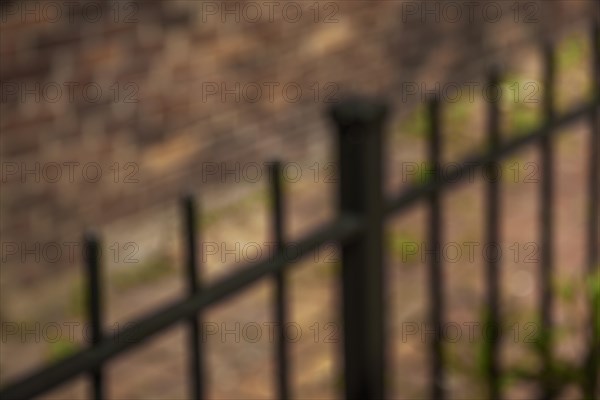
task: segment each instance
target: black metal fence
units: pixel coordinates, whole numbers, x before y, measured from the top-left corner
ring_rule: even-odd
[[[540,318],[545,335],[542,345],[544,372],[540,378],[544,399],[556,395],[551,373],[552,347],[552,304],[551,279],[553,267],[553,174],[554,164],[553,137],[558,129],[578,120],[589,118],[589,219],[586,227],[588,272],[593,273],[599,262],[598,243],[600,167],[600,33],[597,24],[592,31],[594,96],[592,101],[559,116],[554,112],[555,64],[553,46],[544,47],[544,106],[545,124],[524,136],[504,141],[500,133],[499,102],[488,102],[488,151],[465,159],[461,166],[443,177],[440,172],[442,140],[440,121],[441,103],[433,98],[429,106],[429,161],[433,168],[434,179],[425,184],[411,187],[391,199],[384,199],[382,192],[382,139],[387,107],[378,101],[358,98],[347,100],[333,107],[330,114],[338,129],[338,151],[340,168],[338,216],[294,245],[294,251],[287,251],[280,179],[272,180],[273,229],[278,251],[271,259],[253,265],[206,288],[198,281],[197,238],[196,212],[192,196],[183,200],[187,250],[186,273],[187,297],[152,313],[121,332],[117,339],[103,336],[99,255],[99,240],[92,234],[86,236],[88,260],[89,317],[92,328],[92,346],[2,389],[0,397],[4,399],[26,399],[42,394],[83,373],[90,374],[95,399],[104,399],[103,367],[113,357],[141,344],[152,335],[184,320],[189,324],[189,375],[191,397],[198,399],[203,397],[203,344],[200,340],[201,312],[207,307],[261,279],[275,278],[275,317],[278,324],[276,381],[278,398],[289,398],[288,354],[283,328],[287,319],[285,271],[297,257],[310,253],[326,242],[339,241],[342,251],[342,315],[343,319],[345,395],[347,399],[380,399],[385,397],[384,376],[393,372],[386,369],[384,328],[385,320],[383,266],[383,223],[388,216],[403,211],[421,199],[427,201],[429,209],[428,243],[435,249],[442,243],[441,221],[442,217],[441,198],[442,192],[456,185],[474,169],[491,169],[505,157],[527,146],[538,146],[541,155],[543,175],[540,194],[540,244],[542,251],[539,273],[542,288],[539,303]],[[445,398],[443,347],[441,331],[444,321],[444,279],[440,257],[433,257],[429,263],[429,318],[437,334],[431,344],[431,398]],[[599,354],[598,310],[590,309],[590,320],[592,328],[589,356],[585,362],[585,397],[594,398],[598,384]],[[500,205],[499,201],[500,181],[492,179],[487,184],[486,242],[492,244],[499,242]],[[499,264],[495,258],[487,261],[486,288],[490,325],[499,327]],[[501,398],[498,336],[493,336],[488,340],[486,373],[490,399]],[[492,70],[489,79],[490,88],[499,88],[500,75],[498,70]],[[270,176],[280,177],[280,165],[274,162]]]

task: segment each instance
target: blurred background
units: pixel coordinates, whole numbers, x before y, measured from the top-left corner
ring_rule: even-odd
[[[383,97],[391,106],[385,135],[386,196],[427,180],[427,96],[439,92],[443,105],[443,158],[450,172],[465,155],[486,149],[487,73],[493,64],[503,71],[501,88],[502,136],[507,139],[529,132],[542,123],[542,42],[556,43],[556,107],[559,114],[593,98],[591,24],[600,19],[600,6],[594,0],[518,1],[274,1],[2,1],[0,11],[0,141],[1,171],[0,386],[87,346],[82,232],[94,227],[103,238],[102,259],[107,331],[117,333],[130,321],[184,294],[184,244],[179,199],[183,193],[195,193],[202,211],[198,226],[202,281],[208,284],[272,253],[268,165],[277,158],[283,162],[286,235],[291,242],[335,216],[337,184],[335,133],[325,109],[353,93]],[[538,210],[541,175],[538,150],[533,146],[502,163],[501,288],[503,389],[507,398],[532,398],[538,386],[522,377],[539,370],[537,307],[540,260]],[[586,258],[590,126],[581,120],[556,138],[554,231],[556,360],[566,372],[563,399],[584,398],[578,384],[589,335],[589,285],[600,294],[600,283],[587,275]],[[459,189],[444,196],[444,242],[442,254],[446,281],[448,391],[453,398],[485,398],[481,345],[485,338],[485,177],[478,171]],[[389,397],[408,399],[428,397],[427,260],[431,255],[426,244],[427,208],[422,203],[386,223],[385,253],[388,278]],[[297,263],[286,278],[289,285],[292,396],[296,398],[340,398],[343,390],[339,349],[342,338],[339,310],[339,250],[333,243]],[[204,313],[203,341],[207,343],[208,397],[224,399],[274,398],[272,281],[266,280]],[[108,395],[120,399],[187,398],[185,328],[178,325],[107,365]],[[86,398],[89,385],[83,377],[50,393],[47,398],[65,399]]]

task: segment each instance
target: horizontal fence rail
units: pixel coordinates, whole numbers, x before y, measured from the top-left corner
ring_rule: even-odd
[[[554,136],[559,134],[561,129],[581,120],[593,113],[598,106],[600,100],[596,97],[588,104],[581,105],[554,120],[554,129],[544,126],[537,128],[530,134],[519,136],[507,141],[494,152],[469,155],[453,170],[444,174],[444,179],[438,182],[428,182],[421,185],[413,185],[386,202],[386,214],[392,214],[412,205],[426,197],[428,193],[439,190],[446,190],[465,182],[470,174],[474,171],[482,168],[487,164],[494,161],[498,162],[527,147],[539,142],[543,136],[547,134]]]
[[[131,325],[120,332],[117,338],[103,340],[99,343],[38,372],[23,380],[4,388],[1,394],[0,399],[28,399],[45,392],[84,372],[96,369],[111,358],[141,344],[151,336],[181,321],[193,317],[198,311],[239,292],[260,279],[288,267],[300,257],[304,256],[315,250],[324,243],[348,240],[362,229],[363,221],[350,216],[342,216],[341,218],[314,231],[292,247],[284,245],[284,251],[275,255],[273,259],[254,264],[231,276],[220,281],[185,299],[174,302],[137,321],[133,321]]]
[[[335,219],[315,230],[292,246],[285,243],[284,202],[280,179],[281,167],[277,162],[271,167],[272,235],[277,244],[277,251],[270,259],[253,264],[209,286],[203,286],[198,256],[199,239],[195,199],[189,195],[182,200],[186,254],[185,280],[187,297],[165,306],[134,322],[114,337],[103,336],[101,268],[99,261],[100,239],[92,233],[86,234],[88,290],[88,315],[92,328],[92,342],[90,347],[3,388],[0,394],[1,399],[28,399],[46,392],[82,374],[90,375],[93,398],[106,398],[103,369],[108,361],[141,344],[155,334],[183,321],[188,329],[190,397],[197,399],[205,397],[204,372],[204,348],[199,338],[202,312],[205,308],[241,291],[261,279],[271,277],[275,283],[273,306],[274,317],[282,328],[287,318],[286,270],[325,243],[339,242],[342,254],[342,309],[344,340],[343,359],[345,396],[349,399],[379,399],[385,397],[386,350],[385,324],[383,244],[383,224],[387,217],[406,210],[419,201],[427,200],[429,213],[428,240],[433,249],[442,244],[442,192],[460,184],[476,169],[492,170],[506,157],[528,146],[537,146],[541,154],[544,174],[540,190],[540,232],[543,256],[539,266],[542,286],[539,302],[540,316],[545,332],[551,329],[552,298],[551,293],[553,228],[552,224],[554,151],[552,141],[560,129],[578,121],[590,119],[589,185],[589,224],[585,227],[588,247],[587,260],[590,274],[596,272],[598,257],[600,124],[599,119],[600,93],[600,33],[596,24],[593,33],[593,69],[594,95],[589,103],[580,105],[561,115],[556,115],[554,106],[555,56],[551,45],[544,48],[545,75],[544,124],[526,135],[505,139],[500,131],[500,111],[498,103],[490,102],[487,112],[487,151],[466,157],[453,172],[442,176],[440,172],[443,138],[440,117],[443,106],[436,98],[429,103],[430,132],[428,161],[433,165],[434,179],[426,183],[412,186],[390,199],[383,198],[384,171],[382,157],[383,133],[388,109],[385,104],[371,99],[352,98],[334,106],[329,113],[337,128],[340,179],[338,213]],[[430,349],[430,385],[432,398],[442,399],[447,396],[443,342],[440,334],[445,315],[443,266],[438,257],[433,257],[429,265],[429,319],[437,333]],[[501,182],[492,179],[486,186],[486,241],[491,244],[500,242]],[[283,332],[278,330],[275,352],[277,397],[283,399],[290,398],[289,353]],[[486,300],[490,308],[489,322],[496,327],[500,324],[500,265],[496,260],[486,263]],[[590,319],[592,328],[589,357],[586,361],[585,395],[593,399],[597,389],[599,344],[597,339],[598,315],[592,310]],[[487,346],[486,372],[489,399],[501,399],[498,337],[492,337]],[[543,398],[551,398],[557,394],[551,378],[552,344],[549,335],[543,344]],[[490,87],[499,87],[502,72],[494,67],[489,76]]]

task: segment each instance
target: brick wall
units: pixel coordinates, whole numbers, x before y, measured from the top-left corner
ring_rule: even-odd
[[[141,229],[158,215],[151,210],[166,209],[184,189],[200,190],[208,208],[222,204],[231,191],[207,165],[221,169],[224,161],[230,170],[245,162],[263,163],[275,157],[290,160],[311,160],[329,156],[332,135],[323,114],[325,106],[351,92],[379,94],[390,98],[399,116],[422,99],[419,95],[403,98],[403,82],[449,82],[480,77],[492,60],[513,60],[516,48],[588,22],[599,6],[593,1],[559,1],[433,2],[398,1],[296,2],[213,2],[185,1],[139,2],[33,1],[3,2],[0,27],[1,131],[2,184],[1,195],[1,241],[31,248],[37,243],[76,241],[86,226],[106,226],[128,218],[130,229]],[[36,276],[48,268],[26,266],[5,246],[3,250],[3,270],[13,267],[24,277]]]

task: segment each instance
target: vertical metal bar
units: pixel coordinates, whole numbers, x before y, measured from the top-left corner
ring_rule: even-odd
[[[289,398],[288,348],[285,333],[285,325],[287,321],[287,311],[285,275],[283,271],[278,271],[275,275],[275,313],[277,334],[276,363],[277,382],[278,398],[284,400]],[[271,194],[273,210],[273,219],[272,217],[273,231],[277,253],[283,252],[284,248],[283,208],[281,182],[281,165],[279,161],[276,161],[270,165]]]
[[[541,339],[544,385],[542,397],[547,400],[553,397],[553,382],[551,378],[552,358],[552,304],[553,238],[553,227],[552,212],[554,203],[553,198],[554,159],[553,150],[553,145],[550,135],[550,129],[554,120],[554,86],[555,70],[554,49],[552,44],[546,43],[544,47],[544,93],[543,110],[546,123],[548,128],[540,143],[542,179],[540,197],[540,234],[541,242],[540,275],[541,281],[540,300]]]
[[[198,243],[197,232],[198,228],[196,210],[193,195],[186,195],[182,202],[184,214],[184,232],[186,251],[186,265],[184,277],[187,288],[187,293],[190,295],[196,294],[200,289],[200,285],[198,277],[197,244]],[[203,374],[202,355],[203,355],[200,330],[201,318],[197,315],[188,320],[189,328],[189,343],[190,347],[189,370],[190,387],[191,393],[193,399],[200,399],[204,397]]]
[[[430,302],[429,307],[429,318],[434,332],[434,336],[431,342],[431,395],[433,399],[445,399],[444,381],[442,331],[443,317],[443,298],[444,292],[441,253],[442,230],[441,215],[441,199],[440,192],[437,188],[428,195],[429,208],[428,241],[429,247],[433,254],[430,260],[428,277]],[[441,179],[440,169],[441,162],[440,104],[437,96],[429,101],[429,111],[430,132],[428,156],[434,183],[439,183]]]
[[[97,345],[102,339],[103,334],[102,330],[102,295],[100,269],[100,248],[98,236],[95,233],[89,232],[84,236],[85,247],[87,251],[86,258],[88,281],[88,314],[91,327],[91,336],[92,346]],[[104,399],[104,383],[102,369],[98,368],[91,372],[92,388],[93,398],[97,400]]]
[[[589,188],[589,216],[587,228],[587,259],[589,279],[600,279],[600,274],[598,270],[600,262],[599,251],[600,243],[600,213],[599,209],[600,197],[598,192],[600,187],[600,114],[599,110],[600,94],[600,21],[595,21],[591,34],[591,41],[593,58],[592,63],[592,75],[593,91],[595,106],[590,116]],[[591,332],[589,352],[586,368],[587,372],[584,393],[585,398],[595,399],[600,389],[598,385],[598,375],[600,371],[600,317],[598,313],[597,305],[591,298],[591,311],[590,320]],[[600,10],[600,5],[596,4],[596,8]]]
[[[383,234],[382,159],[382,132],[387,110],[384,104],[364,98],[352,98],[335,105],[331,108],[331,116],[338,129],[340,183],[339,194],[339,212],[341,216],[352,215],[362,218],[366,229],[342,244],[342,289],[344,338],[345,395],[347,399],[380,399],[384,398],[385,350],[384,325],[384,293],[382,245]]]
[[[486,345],[489,357],[487,357],[487,374],[490,399],[500,399],[499,372],[499,339],[498,330],[500,326],[500,315],[499,311],[500,295],[499,263],[500,259],[499,244],[500,176],[499,171],[500,163],[493,161],[487,165],[487,214],[486,218],[487,230],[487,248],[498,250],[491,255],[488,251],[487,258],[486,283],[488,312],[487,323],[494,333],[487,338]],[[489,100],[488,109],[488,145],[490,153],[495,153],[500,146],[500,97],[495,95]],[[499,94],[500,73],[496,66],[490,73],[489,82],[489,87],[493,88]]]

